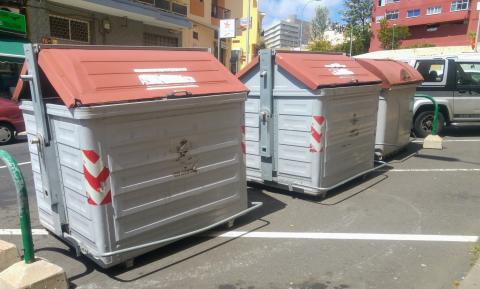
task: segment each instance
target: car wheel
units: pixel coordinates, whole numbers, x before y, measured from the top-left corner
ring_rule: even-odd
[[[414,132],[417,137],[424,138],[430,134],[432,130],[433,125],[434,113],[433,111],[425,111],[418,114],[414,120]],[[445,125],[445,119],[442,113],[439,111],[437,122],[437,134],[439,134],[443,129]]]
[[[4,145],[9,144],[13,142],[15,138],[14,130],[13,127],[8,124],[2,123],[0,123],[0,145]]]

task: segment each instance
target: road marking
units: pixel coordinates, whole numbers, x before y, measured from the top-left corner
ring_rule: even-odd
[[[26,165],[26,164],[30,164],[32,162],[28,161],[30,162],[26,162],[18,163],[19,166]],[[0,166],[0,169],[7,168],[7,167],[5,164],[4,166]]]
[[[352,233],[314,233],[302,232],[304,233],[296,232],[258,232],[236,231],[230,231],[228,232],[219,232],[212,236],[224,238],[255,238],[278,239],[308,239],[331,240],[361,240],[384,241],[416,241],[439,242],[453,242],[474,243],[479,241],[479,236],[447,235],[421,235],[399,234],[374,234]]]
[[[480,169],[472,169],[452,168],[450,169],[398,169],[384,170],[380,170],[378,171],[387,172],[480,172]]]
[[[19,229],[0,229],[0,235],[8,235],[12,236],[21,235],[21,230]],[[44,229],[32,229],[32,235],[48,235],[48,231]]]
[[[480,139],[458,139],[460,140],[452,139],[453,140],[448,139],[444,139],[443,142],[480,142]],[[415,140],[411,142],[415,143],[422,143],[425,141],[423,140]]]

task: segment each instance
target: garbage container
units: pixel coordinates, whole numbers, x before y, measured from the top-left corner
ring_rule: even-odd
[[[416,87],[422,83],[423,77],[417,70],[405,63],[392,60],[356,59],[362,66],[382,80],[382,89],[380,93],[376,139],[376,153],[379,158],[387,157],[404,148],[410,143],[410,134],[412,126],[414,96],[416,91]]]
[[[374,149],[379,87],[380,80],[362,67],[354,60],[343,55],[301,52],[262,50],[259,57],[236,75],[250,90],[246,106],[245,122],[246,128],[247,179],[252,181],[312,195],[324,195],[328,191],[374,169]]]
[[[51,232],[75,246],[79,252],[88,256],[101,266],[106,267],[129,261],[134,257],[178,239],[218,226],[254,209],[261,204],[248,207],[247,198],[242,136],[247,88],[231,74],[207,50],[143,48],[30,46],[25,46],[28,74],[21,77],[29,81],[32,101],[23,100],[21,104],[26,124],[40,220],[41,224]]]

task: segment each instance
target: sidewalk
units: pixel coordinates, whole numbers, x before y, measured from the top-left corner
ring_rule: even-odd
[[[479,259],[471,270],[467,275],[464,280],[460,285],[461,286],[457,288],[460,289],[476,289],[480,288],[480,261]]]

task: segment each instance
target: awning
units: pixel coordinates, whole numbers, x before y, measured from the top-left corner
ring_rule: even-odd
[[[0,37],[0,62],[8,62],[23,63],[25,58],[23,44],[28,43],[27,39],[20,38],[4,37]]]

